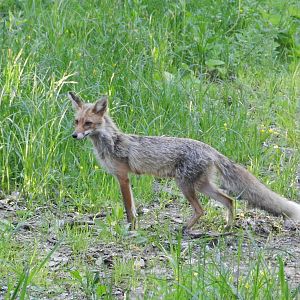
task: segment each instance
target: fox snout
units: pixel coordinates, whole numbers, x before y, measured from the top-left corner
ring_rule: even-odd
[[[84,138],[88,135],[89,135],[90,132],[82,132],[78,133],[75,131],[74,133],[73,131],[72,137],[79,140]]]

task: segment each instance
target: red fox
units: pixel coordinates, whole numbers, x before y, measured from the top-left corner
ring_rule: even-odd
[[[109,116],[107,111],[108,101],[106,95],[94,103],[86,103],[70,91],[68,95],[75,109],[75,130],[72,136],[78,140],[89,137],[93,143],[95,154],[101,165],[117,178],[122,194],[128,222],[131,223],[131,228],[135,228],[137,215],[128,174],[148,174],[160,177],[174,178],[181,191],[193,208],[194,214],[183,229],[189,230],[204,213],[195,192],[199,192],[218,201],[228,208],[227,225],[231,226],[233,219],[233,199],[226,193],[231,193],[239,198],[247,200],[251,206],[263,209],[274,215],[282,216],[300,222],[300,205],[285,198],[270,190],[244,168],[229,159],[210,146],[202,142],[186,138],[146,136],[141,136],[122,133]],[[217,185],[215,179],[217,174],[220,178],[220,184],[222,191]]]

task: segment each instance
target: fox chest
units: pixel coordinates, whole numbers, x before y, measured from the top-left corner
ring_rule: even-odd
[[[99,151],[98,149],[94,149],[95,157],[96,155],[97,160],[101,166],[103,168],[108,172],[113,174],[116,173],[117,165],[116,161],[107,153],[104,152],[106,151]]]
[[[102,168],[103,168],[108,172],[111,174],[116,175],[116,174],[130,171],[128,164],[125,159],[115,157],[113,154],[105,152],[106,151],[99,151],[95,148],[95,154],[98,161]]]

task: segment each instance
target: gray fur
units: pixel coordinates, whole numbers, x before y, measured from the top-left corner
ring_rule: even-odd
[[[231,198],[215,186],[215,175],[219,175],[223,187],[229,192],[240,198],[248,201],[252,206],[261,208],[275,215],[282,215],[300,222],[300,205],[286,199],[271,191],[240,165],[234,163],[210,146],[199,141],[184,138],[139,136],[122,133],[117,127],[106,112],[101,123],[89,136],[93,142],[95,153],[101,165],[118,178],[124,199],[128,219],[131,223],[136,214],[132,197],[128,192],[126,201],[126,185],[129,184],[128,173],[141,174],[148,174],[160,177],[174,178],[185,196],[194,208],[195,214],[186,226],[190,229],[204,212],[195,196],[195,191],[201,192],[224,204],[228,209],[228,223],[232,222],[233,204]],[[121,188],[125,186],[125,192]]]
[[[287,217],[300,222],[300,205],[285,198],[277,194],[269,189],[264,185],[254,176],[241,166],[232,162],[227,158],[221,155],[219,160],[216,164],[222,175],[222,182],[226,189],[235,196],[243,200],[247,200],[252,207],[257,207],[267,211],[274,215]]]

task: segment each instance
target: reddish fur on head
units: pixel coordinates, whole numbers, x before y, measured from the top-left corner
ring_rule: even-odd
[[[74,92],[68,92],[68,96],[72,103],[75,110],[75,130],[72,136],[77,139],[81,139],[96,132],[101,126],[103,122],[103,117],[107,109],[108,104],[108,100],[106,96],[103,97],[99,100],[94,103],[84,103]]]

